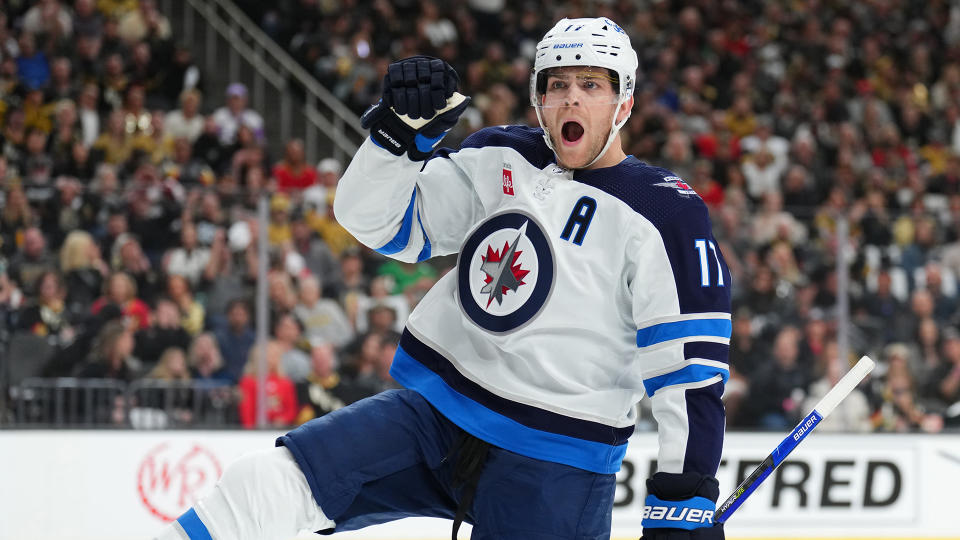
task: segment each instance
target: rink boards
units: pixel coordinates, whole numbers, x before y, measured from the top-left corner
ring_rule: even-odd
[[[226,465],[245,452],[272,447],[276,432],[209,431],[61,431],[0,431],[0,540],[144,540],[186,509],[194,499],[209,490]],[[795,451],[791,458],[742,506],[726,525],[727,538],[836,538],[960,538],[956,486],[960,485],[960,435],[836,435],[817,432]],[[647,433],[633,437],[620,474],[613,524],[613,539],[639,537],[645,479],[654,465],[657,436]],[[725,497],[779,441],[782,434],[730,433],[727,438],[720,472],[721,497]],[[336,537],[373,539],[449,539],[449,521],[407,520]],[[460,538],[469,538],[469,527],[463,527]]]

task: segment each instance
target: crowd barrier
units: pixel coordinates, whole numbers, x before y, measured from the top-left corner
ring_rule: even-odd
[[[21,427],[59,427],[163,429],[182,428],[222,428],[239,426],[237,408],[240,397],[236,387],[227,383],[203,381],[169,381],[150,379],[140,379],[129,383],[106,379],[54,378],[28,378],[10,388],[6,412],[0,406],[0,426]]]
[[[278,433],[265,431],[67,430],[11,430],[0,430],[0,540],[146,540],[209,490],[229,463],[244,453],[271,447]],[[790,459],[756,491],[726,525],[728,539],[741,538],[959,538],[955,489],[960,483],[960,435],[849,435],[815,433],[792,454]],[[639,538],[645,479],[655,464],[656,434],[646,433],[633,437],[620,474],[613,521],[613,539]],[[720,470],[721,497],[725,497],[783,437],[780,433],[729,433]],[[358,539],[414,538],[428,540],[449,538],[449,522],[417,518],[337,536]],[[469,527],[462,528],[461,538],[469,538]]]

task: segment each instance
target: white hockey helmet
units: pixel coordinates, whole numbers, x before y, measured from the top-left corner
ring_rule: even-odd
[[[546,90],[546,73],[549,68],[575,66],[606,68],[615,74],[618,80],[617,108],[629,99],[634,91],[638,66],[638,57],[631,45],[629,37],[621,27],[607,17],[595,18],[562,19],[537,43],[534,67],[530,82],[530,100],[535,109],[548,146],[554,149],[541,114],[543,103],[542,97]],[[629,110],[627,116],[617,124],[615,113],[607,141],[600,153],[587,166],[591,165],[604,154],[619,130],[629,118]]]

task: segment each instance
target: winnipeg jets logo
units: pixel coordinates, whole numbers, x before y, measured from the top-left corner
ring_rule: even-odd
[[[522,269],[520,264],[514,264],[523,252],[517,250],[518,243],[524,235],[528,222],[525,222],[511,245],[504,243],[502,252],[493,250],[491,246],[487,245],[487,254],[482,257],[481,268],[486,275],[484,279],[485,285],[479,292],[488,294],[487,305],[488,309],[494,299],[502,306],[503,300],[503,295],[510,291],[516,292],[520,286],[525,284],[523,279],[530,271]]]
[[[679,177],[675,176],[663,177],[663,182],[652,184],[656,186],[671,188],[677,190],[678,193],[685,196],[693,195],[697,195],[696,191]]]
[[[555,273],[554,258],[549,241],[534,218],[524,213],[510,211],[492,216],[469,235],[461,250],[457,269],[459,302],[466,316],[479,326],[491,332],[502,333],[517,329],[534,318],[545,304],[551,291]]]

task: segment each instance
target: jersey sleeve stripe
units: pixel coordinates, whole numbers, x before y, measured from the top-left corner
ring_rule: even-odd
[[[707,359],[721,362],[728,363],[729,353],[729,345],[720,343],[700,341],[686,342],[683,346],[684,359]]]
[[[694,313],[687,313],[665,316],[647,320],[643,325],[644,329],[658,324],[682,321],[713,319],[722,319],[731,320],[731,313],[723,312],[698,312]]]
[[[729,339],[732,331],[732,322],[728,319],[695,319],[656,324],[637,330],[637,346],[642,348],[673,340],[694,337],[704,337]]]
[[[413,220],[416,194],[416,190],[414,190],[407,208],[403,217],[400,229],[392,239],[381,247],[375,249],[376,252],[386,255],[391,255],[399,252],[405,249],[409,241],[410,231],[413,225]]]
[[[692,363],[680,369],[661,375],[648,378],[643,381],[644,387],[648,395],[652,397],[657,391],[666,387],[690,383],[694,383],[706,381],[719,375],[725,383],[729,376],[729,370],[717,363],[711,363],[711,365],[707,365]]]
[[[199,517],[195,509],[191,508],[176,520],[190,540],[212,540],[210,533]]]
[[[656,370],[644,371],[645,379],[651,379],[666,374],[675,372],[691,365],[699,365],[710,366],[725,370],[728,369],[726,363],[712,360],[696,358],[691,358],[665,368]]]
[[[417,212],[417,220],[423,235],[424,245],[419,254],[417,258],[417,262],[421,262],[430,258],[431,256],[431,243],[424,227],[423,226],[419,210]]]

